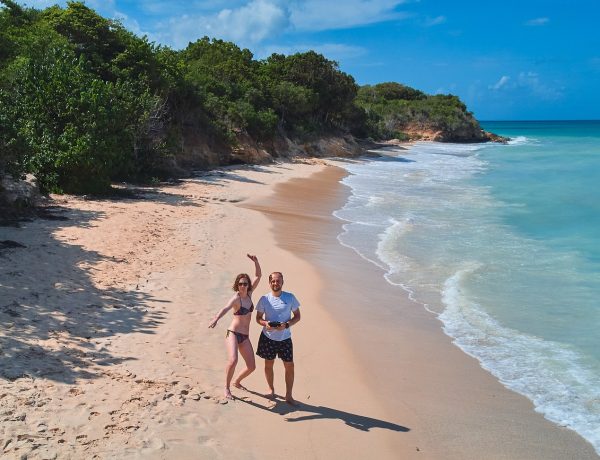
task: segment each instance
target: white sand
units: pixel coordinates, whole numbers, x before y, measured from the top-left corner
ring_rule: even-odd
[[[28,247],[0,250],[0,352],[0,450],[5,458],[221,458],[225,459],[432,458],[568,458],[596,458],[590,446],[570,431],[558,428],[534,413],[526,400],[508,391],[452,345],[439,329],[439,324],[386,285],[377,270],[334,242],[339,225],[329,214],[343,199],[344,189],[335,185],[342,172],[316,161],[311,164],[289,164],[221,170],[171,187],[158,187],[132,199],[88,201],[72,197],[55,197],[57,208],[52,212],[68,220],[36,220],[15,228],[0,227],[0,240],[14,240]],[[266,274],[276,269],[285,272],[285,289],[294,292],[302,303],[302,321],[293,328],[296,368],[295,397],[303,403],[297,411],[280,400],[274,403],[261,396],[266,387],[261,366],[244,382],[250,391],[232,390],[239,399],[227,403],[222,397],[225,358],[224,333],[230,318],[223,318],[215,330],[206,328],[209,320],[231,295],[230,286],[237,272],[253,272],[245,253],[258,254],[265,276],[257,292],[267,292]],[[366,303],[373,295],[406,307],[406,324],[395,334],[382,333],[386,319],[365,314]],[[283,393],[283,368],[276,363],[276,392]],[[256,344],[260,328],[253,322],[250,339]]]

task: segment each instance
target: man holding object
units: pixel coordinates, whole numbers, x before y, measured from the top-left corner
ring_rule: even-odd
[[[294,376],[293,347],[290,328],[300,320],[299,302],[292,293],[282,291],[283,281],[283,276],[281,272],[274,272],[269,275],[269,281],[271,292],[261,297],[258,302],[256,320],[263,328],[259,341],[256,354],[265,360],[265,375],[270,392],[268,396],[272,398],[275,397],[274,382],[274,362],[277,355],[283,361],[285,372],[286,392],[285,401],[292,405],[298,405],[292,395]]]

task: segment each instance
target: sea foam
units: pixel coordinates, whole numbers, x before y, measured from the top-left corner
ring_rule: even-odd
[[[600,359],[597,326],[600,316],[596,300],[600,294],[600,255],[599,246],[600,222],[593,204],[599,201],[590,185],[600,167],[593,162],[600,152],[600,135],[583,145],[574,137],[546,139],[542,134],[555,132],[555,126],[548,127],[537,124],[533,133],[506,132],[513,139],[510,144],[461,145],[453,144],[418,143],[408,151],[398,152],[399,159],[383,159],[344,166],[351,173],[342,181],[351,188],[351,195],[345,206],[333,214],[345,222],[338,241],[382,269],[387,282],[405,289],[411,298],[439,316],[446,332],[461,349],[474,357],[506,386],[530,398],[538,411],[550,420],[579,432],[600,452]],[[566,191],[574,198],[563,203]]]
[[[483,367],[499,379],[502,384],[532,400],[536,410],[555,423],[575,430],[590,442],[596,450],[600,452],[600,398],[598,392],[600,381],[596,369],[583,358],[580,353],[564,344],[549,341],[504,327],[484,311],[464,293],[463,283],[478,267],[471,267],[457,272],[445,282],[442,297],[446,307],[439,317],[444,324],[443,329],[463,351],[478,359]]]

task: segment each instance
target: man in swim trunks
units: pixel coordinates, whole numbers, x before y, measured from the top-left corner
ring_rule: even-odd
[[[270,392],[268,396],[272,398],[275,397],[274,382],[274,362],[277,355],[283,362],[285,370],[286,393],[285,400],[292,405],[298,405],[292,395],[294,376],[293,347],[290,328],[300,321],[300,304],[292,293],[282,291],[283,281],[283,275],[279,272],[273,272],[269,277],[271,292],[261,297],[258,302],[256,308],[257,313],[256,320],[263,328],[258,344],[256,354],[265,360],[265,375]]]

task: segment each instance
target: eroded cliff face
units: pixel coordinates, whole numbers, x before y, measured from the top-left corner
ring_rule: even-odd
[[[234,164],[262,164],[269,163],[282,159],[290,159],[298,157],[356,157],[366,152],[351,135],[334,135],[302,141],[295,141],[283,136],[279,136],[273,140],[262,142],[257,141],[245,134],[239,133],[233,146],[229,146],[223,143],[210,142],[201,135],[187,136],[183,142],[181,152],[172,157],[172,167],[181,173],[194,169],[205,169]]]
[[[473,143],[492,142],[507,143],[509,139],[483,130],[478,123],[464,123],[466,124],[451,128],[445,127],[437,127],[424,124],[410,124],[398,127],[398,130],[404,132],[411,141],[418,140],[423,140],[439,142],[462,143]]]
[[[188,175],[194,170],[206,169],[235,164],[265,164],[280,160],[307,157],[357,157],[365,153],[376,144],[359,141],[351,135],[332,135],[306,140],[293,140],[284,136],[278,136],[272,140],[260,142],[243,133],[238,133],[233,145],[211,141],[199,134],[189,135],[182,141],[181,151],[170,158],[164,168],[172,174],[180,177]],[[407,134],[410,141],[419,140],[464,143],[493,141],[506,143],[508,139],[484,131],[477,125],[465,125],[453,130],[438,129],[429,126],[413,124],[402,127],[402,131]]]

